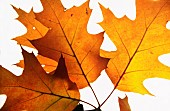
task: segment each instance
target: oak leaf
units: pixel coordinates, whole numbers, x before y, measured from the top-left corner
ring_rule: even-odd
[[[6,94],[7,98],[6,102],[2,108],[1,111],[12,111],[16,110],[19,111],[23,110],[34,111],[55,111],[57,108],[57,111],[64,111],[62,110],[70,111],[74,109],[79,101],[80,96],[79,93],[78,89],[75,83],[74,83],[69,79],[68,74],[63,56],[60,57],[57,69],[53,75],[49,75],[45,72],[36,58],[33,54],[34,53],[28,53],[24,50],[21,52],[23,53],[25,66],[24,70],[22,75],[17,77],[7,70],[0,66],[0,94]]]
[[[120,110],[121,111],[131,111],[128,101],[128,97],[127,96],[123,99],[119,98],[118,99]]]
[[[64,8],[59,0],[41,0],[44,10],[40,13],[36,13],[35,15],[37,20],[50,29],[44,37],[36,40],[32,40],[30,41],[34,47],[38,50],[39,54],[40,54],[56,61],[60,58],[61,52],[65,58],[67,68],[70,79],[75,82],[78,86],[78,88],[82,88],[88,86],[90,82],[91,82],[95,81],[100,74],[102,70],[106,68],[109,59],[100,57],[99,52],[99,50],[103,40],[103,32],[99,34],[95,35],[92,35],[88,33],[86,29],[88,21],[90,16],[91,10],[89,9],[88,2],[84,3],[82,6],[78,7],[74,7],[64,12]]]
[[[170,51],[170,31],[165,27],[167,22],[170,18],[170,0],[156,0],[158,1],[150,0],[136,0],[136,8],[137,16],[134,21],[129,20],[126,16],[120,19],[118,19],[112,14],[110,10],[105,8],[101,6],[102,12],[104,17],[104,21],[100,23],[102,27],[106,32],[112,41],[117,47],[117,51],[111,52],[101,51],[101,56],[106,57],[111,59],[108,64],[106,71],[108,75],[117,89],[124,91],[136,92],[143,94],[151,94],[147,90],[142,83],[145,79],[149,78],[158,77],[163,78],[170,79],[170,68],[162,64],[158,61],[158,57],[162,54],[169,53]]]

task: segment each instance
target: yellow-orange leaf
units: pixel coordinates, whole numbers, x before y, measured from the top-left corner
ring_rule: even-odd
[[[118,99],[120,110],[121,111],[131,111],[128,101],[128,97],[127,96],[123,99],[119,98]]]
[[[125,17],[118,19],[114,16],[110,10],[105,8],[101,6],[102,11],[104,16],[104,21],[100,24],[109,36],[110,38],[116,45],[118,50],[114,52],[101,51],[101,55],[104,57],[111,58],[108,64],[108,67],[106,71],[113,83],[119,90],[135,92],[143,94],[150,94],[145,88],[142,83],[147,78],[159,77],[163,78],[170,79],[170,68],[162,64],[158,61],[158,57],[162,54],[169,53],[170,51],[170,30],[166,29],[166,24],[168,20],[170,20],[170,0],[156,0],[158,1],[150,0],[136,0],[136,6],[137,16],[136,20],[132,21]]]
[[[37,39],[42,37],[46,34],[49,29],[42,24],[38,21],[35,19],[35,15],[32,9],[29,13],[27,13],[20,9],[18,9],[14,7],[13,7],[18,14],[20,16],[17,18],[27,29],[27,33],[21,36],[14,38],[14,40],[15,40],[20,44],[26,46],[32,47],[33,49],[33,47],[29,41],[27,40],[32,40]]]
[[[80,96],[79,93],[78,89],[75,83],[74,83],[69,79],[67,70],[65,65],[65,61],[63,57],[60,58],[58,66],[54,74],[53,75],[49,75],[45,72],[36,58],[33,54],[34,53],[27,53],[27,52],[23,50],[22,53],[23,53],[25,66],[24,70],[22,75],[18,77],[12,74],[12,73],[0,66],[0,94],[5,94],[7,95],[7,99],[5,104],[2,108],[1,111],[15,111],[13,110],[19,111],[23,110],[32,111],[56,111],[54,110],[61,111],[70,111],[74,109],[79,101],[78,100]]]
[[[44,11],[40,13],[36,14],[36,19],[38,20],[47,27],[51,28],[50,29],[44,37],[40,39],[34,40],[31,41],[32,45],[39,51],[39,54],[57,61],[60,58],[61,52],[65,58],[68,71],[70,79],[75,82],[76,82],[79,88],[82,88],[88,86],[90,82],[91,82],[95,81],[100,74],[101,71],[106,68],[108,61],[108,59],[100,57],[99,53],[100,45],[102,44],[103,38],[103,33],[101,33],[97,35],[92,35],[88,33],[86,28],[91,12],[90,8],[89,10],[88,2],[84,3],[82,6],[78,7],[74,7],[65,12],[64,8],[59,0],[41,0],[42,3],[44,8]]]
[[[42,66],[43,65],[44,65],[43,68],[46,72],[51,72],[55,70],[58,64],[57,62],[53,60],[48,58],[41,55],[40,55],[36,56],[36,57]],[[19,63],[15,64],[15,65],[19,67],[24,68],[24,60],[21,60]]]

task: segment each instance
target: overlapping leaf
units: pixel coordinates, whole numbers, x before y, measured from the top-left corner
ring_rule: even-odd
[[[44,37],[39,39],[30,41],[35,48],[39,50],[39,54],[57,61],[60,58],[61,52],[65,58],[68,71],[70,79],[75,82],[76,82],[79,88],[87,87],[89,83],[95,81],[99,75],[101,71],[106,68],[108,61],[108,59],[100,57],[99,53],[100,45],[102,44],[103,38],[103,33],[101,33],[97,35],[92,35],[88,33],[86,28],[90,16],[91,10],[89,9],[88,2],[84,3],[82,6],[78,7],[74,7],[65,12],[64,8],[59,0],[41,0],[42,4],[44,8],[43,12],[36,14],[35,15],[37,20],[50,29]]]
[[[168,20],[170,20],[170,0],[156,0],[158,1],[150,0],[137,0],[136,3],[137,11],[137,16],[136,20],[132,21],[125,17],[118,19],[112,14],[110,10],[105,8],[101,6],[102,11],[104,16],[104,21],[100,24],[104,29],[111,39],[116,45],[118,50],[114,52],[101,51],[101,55],[104,57],[113,58],[109,62],[108,67],[106,71],[113,83],[117,88],[124,91],[128,91],[135,92],[143,94],[147,94],[149,93],[145,88],[142,83],[145,79],[155,77],[159,77],[163,78],[170,79],[170,68],[162,64],[158,61],[158,57],[162,54],[169,53],[170,51],[170,31],[165,27]]]
[[[1,111],[12,111],[16,110],[19,111],[23,110],[34,111],[55,111],[57,108],[57,111],[62,111],[64,110],[69,111],[73,110],[79,101],[78,100],[80,96],[79,93],[78,89],[75,83],[74,83],[69,79],[67,70],[65,65],[65,61],[63,57],[60,58],[58,66],[54,74],[53,75],[49,75],[45,72],[36,58],[32,53],[30,54],[23,50],[23,52],[25,67],[22,75],[18,77],[14,75],[10,72],[5,69],[1,66],[0,67],[0,93],[2,94],[6,94],[7,96],[7,100]]]

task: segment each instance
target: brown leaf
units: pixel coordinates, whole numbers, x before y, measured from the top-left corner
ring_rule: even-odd
[[[90,16],[91,10],[89,9],[88,2],[84,3],[82,6],[78,7],[74,7],[65,12],[64,8],[59,0],[41,0],[42,3],[44,8],[44,11],[40,13],[36,14],[36,19],[38,20],[47,27],[51,28],[43,38],[31,41],[32,45],[39,51],[39,54],[57,61],[60,57],[61,53],[62,53],[66,61],[66,65],[68,70],[69,76],[72,81],[76,82],[79,88],[81,88],[85,87],[89,85],[89,82],[91,82],[95,81],[100,74],[101,71],[106,68],[108,61],[108,59],[100,57],[99,52],[99,50],[103,40],[103,33],[101,33],[97,35],[92,35],[88,33],[86,29],[88,21]]]
[[[0,66],[0,93],[2,94],[6,94],[7,96],[7,100],[5,104],[2,108],[1,111],[12,111],[16,110],[19,111],[23,110],[34,111],[45,111],[43,110],[52,111],[64,111],[62,110],[70,111],[74,109],[79,101],[78,100],[80,97],[78,89],[75,83],[72,82],[68,77],[68,73],[65,65],[65,61],[63,57],[61,56],[59,60],[58,66],[54,74],[53,75],[49,75],[45,72],[36,58],[33,54],[34,53],[27,53],[27,52],[23,50],[23,52],[25,67],[22,75],[18,77],[12,74],[12,73]]]
[[[51,72],[55,70],[58,64],[57,62],[53,60],[48,58],[41,55],[40,55],[36,56],[36,57],[42,66],[43,65],[44,65],[43,69],[47,72]],[[21,60],[19,63],[15,64],[15,65],[19,67],[24,68],[24,60]]]
[[[113,58],[108,62],[108,67],[106,71],[113,83],[119,90],[136,92],[143,94],[150,94],[145,88],[142,83],[147,78],[159,77],[163,78],[170,79],[170,68],[162,64],[158,61],[158,57],[162,54],[169,53],[170,51],[170,31],[165,27],[166,23],[170,18],[170,0],[156,0],[158,1],[150,0],[137,0],[136,3],[137,18],[133,21],[129,20],[126,16],[120,19],[118,19],[112,14],[110,10],[105,8],[101,6],[102,11],[104,16],[104,21],[100,24],[106,32],[117,47],[118,50],[114,52],[101,51],[101,56],[109,58]]]
[[[128,101],[128,97],[127,96],[123,99],[119,98],[118,99],[120,110],[121,111],[131,111]]]
[[[26,46],[32,47],[33,48],[32,44],[27,40],[32,40],[37,39],[42,37],[47,33],[49,29],[42,24],[38,21],[35,19],[35,15],[32,9],[29,13],[27,13],[20,9],[18,9],[14,7],[13,7],[18,14],[20,16],[17,18],[27,29],[27,33],[21,36],[15,38],[12,40],[16,40],[19,44]]]

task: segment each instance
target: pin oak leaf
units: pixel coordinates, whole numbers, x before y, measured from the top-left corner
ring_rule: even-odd
[[[88,2],[84,3],[82,6],[78,7],[74,7],[64,12],[64,8],[59,0],[41,0],[44,10],[40,13],[36,13],[35,15],[37,20],[50,29],[45,36],[39,39],[33,40],[30,41],[34,47],[38,50],[40,54],[56,61],[60,58],[61,52],[65,58],[67,68],[70,79],[75,82],[78,86],[78,88],[83,88],[89,85],[90,82],[94,82],[100,74],[102,70],[106,68],[109,59],[101,57],[100,58],[99,50],[103,40],[103,32],[99,34],[95,35],[92,35],[88,33],[86,28],[90,16],[91,10],[89,9]]]
[[[16,76],[12,74],[12,73],[0,66],[0,93],[2,94],[6,94],[7,98],[6,102],[2,108],[1,111],[12,111],[16,110],[19,111],[23,110],[34,111],[55,111],[57,108],[57,111],[64,111],[62,110],[70,111],[74,109],[78,103],[79,101],[80,95],[77,87],[75,83],[74,83],[69,79],[67,70],[63,56],[60,57],[59,61],[58,66],[53,75],[49,75],[45,72],[36,58],[33,54],[34,53],[28,53],[24,50],[21,52],[23,53],[25,66],[23,73],[21,76]]]
[[[105,8],[101,6],[102,12],[104,17],[104,21],[100,23],[100,24],[117,48],[117,51],[111,52],[101,51],[101,56],[111,58],[108,64],[106,71],[108,75],[117,89],[124,91],[141,93],[142,94],[151,94],[147,90],[142,84],[145,79],[156,77],[170,79],[170,68],[164,65],[158,61],[158,57],[162,54],[169,53],[170,51],[170,30],[166,29],[166,24],[170,17],[170,0],[159,0],[155,1],[151,0],[136,0],[136,10],[137,16],[134,21],[130,20],[125,16],[125,17],[119,19],[114,16],[110,10]]]

